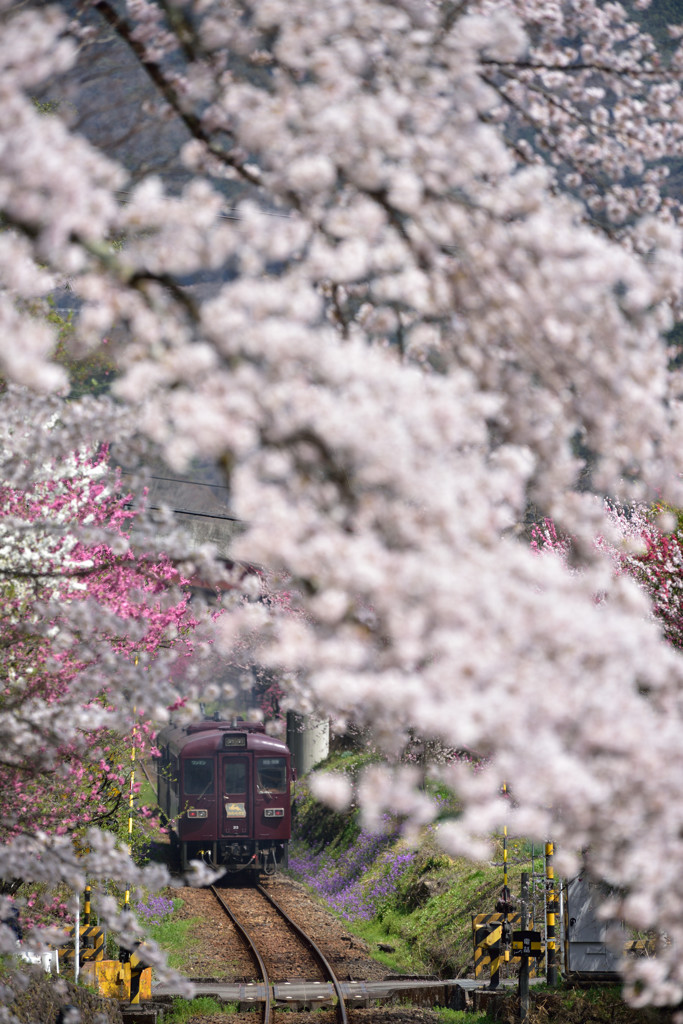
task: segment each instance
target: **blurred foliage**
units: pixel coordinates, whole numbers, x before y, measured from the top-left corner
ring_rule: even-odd
[[[58,333],[58,338],[54,356],[55,362],[63,366],[69,374],[71,382],[70,398],[79,398],[86,394],[100,395],[107,392],[116,375],[116,368],[111,353],[111,349],[107,348],[108,340],[103,338],[101,344],[85,356],[77,357],[72,353],[71,344],[74,336],[73,311],[63,311],[56,308],[54,300],[49,299],[46,314],[47,321],[55,327]]]

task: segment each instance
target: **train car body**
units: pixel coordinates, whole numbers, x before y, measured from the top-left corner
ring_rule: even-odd
[[[170,725],[159,733],[156,744],[160,752],[157,798],[160,808],[170,822],[172,844],[179,847],[181,866],[185,871],[191,860],[198,859],[231,872],[244,871],[272,873],[287,860],[288,843],[291,835],[291,796],[292,767],[290,751],[284,742],[267,735],[263,725],[239,720],[229,721],[208,720],[183,726]]]

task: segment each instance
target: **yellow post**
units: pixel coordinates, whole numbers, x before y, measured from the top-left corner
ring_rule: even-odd
[[[504,823],[503,832],[503,890],[502,897],[506,904],[510,902],[508,883],[508,860],[507,837],[507,825]],[[503,957],[505,962],[509,962],[510,956],[509,948],[505,948]],[[503,792],[504,798],[507,794],[507,787],[505,781],[503,784]],[[505,920],[507,921],[508,912],[506,908],[505,913]]]
[[[145,965],[144,961],[140,959],[137,951],[134,951],[130,957],[131,980],[130,983],[130,1003],[135,1005],[142,1001],[151,999],[151,990],[152,968]]]
[[[556,937],[556,905],[557,895],[555,887],[554,870],[554,843],[547,841],[545,847],[546,879],[546,917],[547,961],[547,982],[549,986],[556,987],[558,983],[558,953]]]
[[[132,839],[133,819],[134,797],[135,773],[135,764],[136,750],[134,744],[131,751],[131,767],[129,791],[129,806],[128,829],[128,847],[129,853],[132,853]],[[128,910],[130,906],[130,891],[128,888],[125,893],[124,905],[124,909]]]
[[[497,912],[503,915],[501,930],[501,958],[504,963],[509,963],[512,932],[510,918],[514,911],[508,883],[508,869],[507,824],[503,825],[503,884],[502,891],[495,908]],[[502,790],[503,798],[507,797],[507,784],[503,782]]]
[[[134,798],[135,772],[136,749],[135,744],[136,724],[133,727],[133,744],[131,750],[131,768],[129,790],[129,806],[128,829],[128,848],[129,854],[132,854],[132,838],[133,820]],[[124,906],[124,910],[129,910],[130,906],[130,891],[128,888],[125,893]],[[136,668],[138,664],[138,657],[136,654],[135,659]],[[134,706],[134,717],[136,713],[136,709]]]
[[[136,727],[134,724],[133,729],[133,743],[131,751],[131,766],[129,792],[128,841],[128,851],[132,856],[132,840],[133,820],[136,752],[135,741],[135,735]],[[125,892],[124,901],[124,911],[130,911],[130,890],[128,887]],[[130,951],[124,950],[121,946],[119,949],[119,955],[122,962],[127,962],[130,958]],[[136,667],[138,663],[138,658],[136,654],[135,659]],[[136,708],[134,708],[134,716],[136,713]]]

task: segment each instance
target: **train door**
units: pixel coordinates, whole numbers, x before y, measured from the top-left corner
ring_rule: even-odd
[[[252,806],[250,796],[251,789],[250,768],[250,760],[247,755],[232,754],[223,756],[221,760],[223,801],[223,807],[221,811],[221,832],[224,838],[250,836],[252,827]]]
[[[290,806],[289,781],[286,758],[282,756],[256,757],[256,773],[257,777],[254,800],[255,838],[260,839],[270,839],[285,840],[289,838],[290,824]]]

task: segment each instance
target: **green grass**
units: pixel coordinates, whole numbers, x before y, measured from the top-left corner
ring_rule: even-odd
[[[442,1024],[495,1024],[494,1020],[483,1011],[475,1013],[467,1010],[453,1010],[441,1007],[433,1008],[441,1020]]]
[[[153,787],[143,773],[140,773],[141,777],[139,780],[140,784],[140,790],[138,796],[138,802],[143,805],[154,808],[157,804],[157,795]]]
[[[213,1014],[231,1014],[236,1012],[239,1004],[233,1003],[224,1004],[211,997],[204,996],[189,1000],[175,997],[170,1011],[165,1011],[163,1017],[165,1024],[181,1024],[195,1016]]]
[[[202,925],[201,918],[196,918],[177,920],[170,916],[160,924],[149,927],[149,934],[167,954],[169,967],[182,971],[188,959],[188,955],[197,944],[197,940],[193,939],[191,934],[194,929],[200,930]]]
[[[344,920],[345,927],[366,942],[371,947],[373,959],[383,963],[394,972],[404,974],[431,974],[430,964],[419,958],[412,940],[403,937],[405,916],[396,911],[389,911],[384,914],[381,919],[348,921]],[[393,947],[393,953],[379,948],[380,944]]]
[[[406,871],[391,902],[381,907],[373,920],[344,920],[345,928],[366,942],[372,957],[396,973],[453,977],[469,974],[474,954],[471,916],[481,913],[493,913],[502,885],[502,866],[478,865],[468,861],[450,858],[439,849],[433,840],[426,837],[415,859]],[[509,867],[509,883],[513,892],[519,892],[519,875],[522,868],[529,870],[531,864],[520,859]],[[382,949],[382,945],[392,947],[391,951]],[[536,871],[542,867],[538,861]]]

